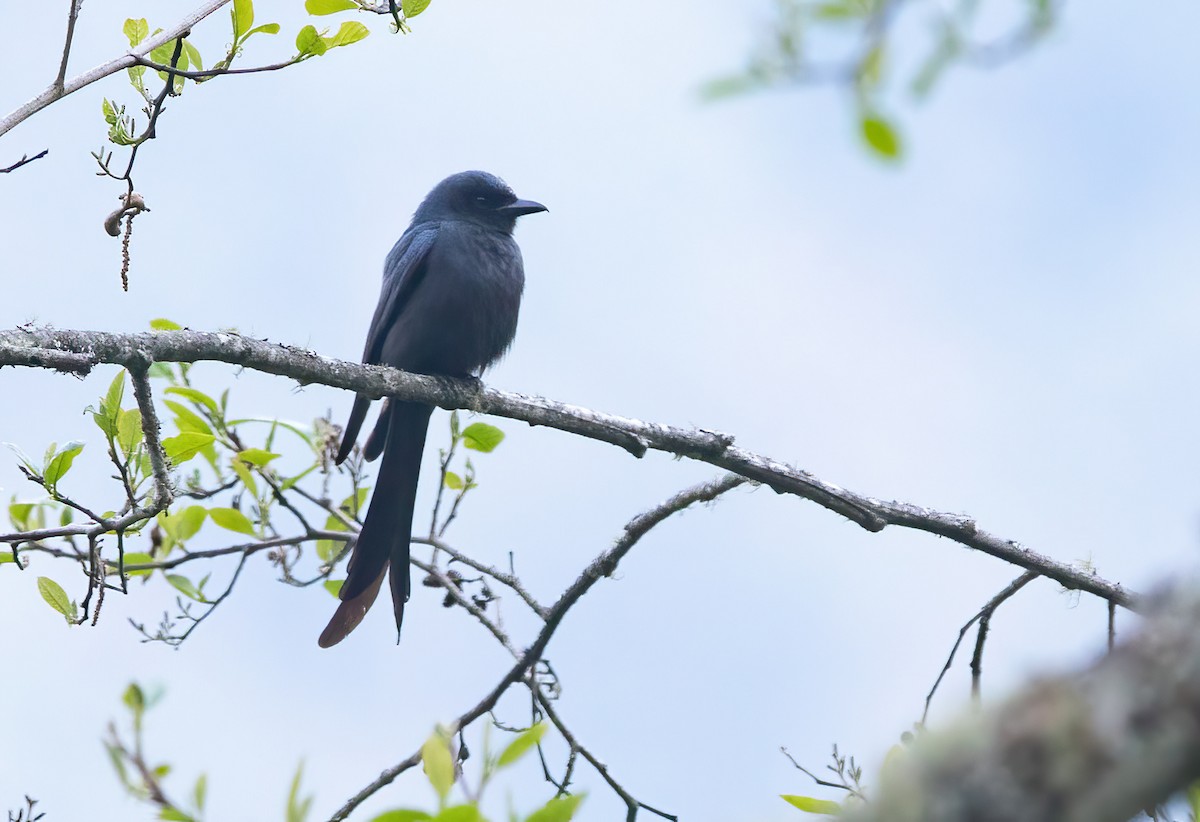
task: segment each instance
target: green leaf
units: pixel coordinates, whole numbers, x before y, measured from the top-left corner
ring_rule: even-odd
[[[166,807],[161,809],[157,818],[160,820],[165,820],[169,822],[196,822],[192,816],[174,807]]]
[[[437,729],[424,743],[421,750],[424,770],[430,782],[443,802],[454,783],[455,771],[448,738],[441,729]]]
[[[183,404],[169,400],[164,400],[164,404],[176,415],[175,422],[180,431],[206,434],[211,436],[213,432],[211,427],[205,419]]]
[[[1200,782],[1194,782],[1186,790],[1186,798],[1191,812],[1194,817],[1200,818]]]
[[[211,397],[203,392],[191,387],[179,386],[173,386],[165,389],[164,393],[171,394],[176,394],[184,397],[199,405],[203,405],[215,415],[220,416],[220,410],[216,401]]]
[[[0,564],[9,563],[15,562],[15,559],[11,551],[5,552],[0,552]]]
[[[497,767],[504,767],[517,761],[530,750],[540,743],[546,731],[546,723],[537,723],[524,731],[511,741],[500,755],[497,761]]]
[[[207,785],[207,781],[206,774],[202,773],[197,779],[193,791],[193,802],[198,810],[203,812],[206,803]]]
[[[84,449],[84,443],[73,441],[68,443],[54,455],[47,465],[43,476],[47,484],[51,489],[55,489],[58,482],[69,470],[75,458]]]
[[[194,505],[173,514],[159,513],[158,522],[170,538],[177,542],[186,542],[199,531],[207,515],[206,509],[199,505]]]
[[[67,622],[72,623],[77,617],[75,604],[69,600],[64,590],[54,580],[40,575],[37,579],[37,587],[43,599],[56,611],[63,615]]]
[[[134,88],[140,91],[144,90],[144,75],[146,70],[145,66],[132,66],[127,69],[131,84]]]
[[[149,56],[151,61],[160,65],[165,65],[169,66],[174,55],[177,40],[173,39],[164,43],[150,52]],[[186,70],[186,52],[181,50],[179,61],[177,67]],[[159,76],[165,78],[165,73],[160,71]]]
[[[839,815],[842,810],[841,806],[835,802],[797,795],[781,795],[782,799],[797,808],[808,813],[824,815]]]
[[[309,814],[313,799],[311,796],[301,800],[299,794],[303,771],[303,761],[298,766],[291,785],[287,801],[286,812],[286,822],[304,822]]]
[[[315,549],[317,555],[320,560],[325,563],[330,563],[337,555],[341,544],[332,540],[321,539],[316,542]],[[330,582],[325,582],[327,587]]]
[[[135,552],[126,552],[123,557],[126,576],[149,576],[154,572],[150,569],[134,570],[129,570],[129,566],[134,565],[140,565],[153,563],[156,560],[147,553]],[[118,570],[114,565],[111,566],[114,573]]]
[[[196,601],[204,603],[208,602],[200,590],[187,578],[181,575],[175,574],[166,574],[165,576],[170,584],[184,595]]]
[[[93,413],[93,417],[98,427],[110,438],[115,438],[117,434],[117,424],[120,414],[124,391],[125,370],[121,369],[116,375],[105,394],[100,401],[100,410]]]
[[[272,460],[282,456],[279,454],[257,448],[249,448],[241,451],[237,454],[237,458],[245,462],[258,466],[262,466],[266,465]]]
[[[228,530],[253,536],[256,532],[252,523],[241,511],[233,508],[213,508],[208,511],[209,516],[215,524]]]
[[[311,15],[319,16],[333,14],[342,11],[355,9],[359,6],[351,0],[306,0],[305,5],[306,11]]]
[[[234,0],[232,14],[233,18],[234,36],[235,41],[240,39],[249,32],[253,25],[254,15],[252,0]]]
[[[335,598],[339,597],[341,588],[346,580],[326,580],[323,584],[326,590],[330,592]]]
[[[430,0],[402,0],[402,10],[405,17],[408,18],[415,17],[424,11],[430,4]]]
[[[122,700],[126,707],[136,714],[142,712],[146,706],[146,701],[144,693],[138,684],[134,682],[127,687],[122,696]]]
[[[319,56],[325,53],[327,49],[327,45],[313,25],[306,25],[298,34],[296,40],[296,46],[300,55],[305,56],[309,55],[314,56]]]
[[[147,373],[150,378],[163,378],[174,381],[174,371],[172,366],[167,363],[156,362],[152,363]]]
[[[254,477],[245,463],[236,458],[231,460],[231,467],[245,486],[255,498],[259,497],[257,483]]]
[[[123,28],[123,32],[129,40],[130,46],[136,46],[144,40],[149,33],[148,21],[144,18],[138,19],[126,19]]]
[[[184,39],[184,51],[191,66],[199,70],[203,70],[203,66],[200,53],[196,47],[189,41]],[[154,326],[154,322],[159,322],[168,323],[177,329],[180,327],[168,320],[161,320],[152,321],[151,325]]]
[[[359,487],[355,493],[348,496],[339,504],[339,509],[353,518],[358,516],[366,501],[369,491],[369,487]],[[345,530],[344,526],[338,530]]]
[[[272,34],[270,35],[278,34],[281,29],[280,23],[269,23],[261,25],[250,30],[246,35],[247,38],[252,35],[257,33]]]
[[[749,74],[741,74],[718,78],[707,82],[700,90],[701,98],[708,101],[716,101],[741,95],[761,89],[764,85],[763,79]]]
[[[584,797],[583,793],[572,795],[552,798],[540,809],[527,816],[526,822],[565,822],[572,819],[577,808]]]
[[[9,505],[8,511],[11,522],[16,529],[21,531],[30,530],[29,517],[35,506],[35,503],[18,503],[14,502]]]
[[[483,818],[477,806],[473,804],[460,804],[462,805],[451,806],[444,809],[434,818],[434,822],[482,822]]]
[[[108,753],[114,769],[117,773],[119,780],[126,788],[132,792],[134,788],[129,779],[121,754],[116,747],[106,742],[105,747]]]
[[[888,159],[896,159],[900,156],[901,148],[899,138],[893,128],[887,121],[876,115],[865,115],[861,123],[862,135],[870,147],[879,155]]]
[[[127,459],[132,456],[133,452],[143,439],[143,432],[141,422],[141,411],[135,408],[121,411],[117,423],[117,432],[116,439],[121,451]]]
[[[345,46],[360,41],[368,36],[371,31],[363,24],[356,21],[344,21],[336,33],[331,37],[324,38],[325,44],[330,48]]]
[[[840,0],[840,2],[830,2],[820,4],[813,8],[812,13],[815,19],[826,21],[834,21],[851,20],[864,17],[869,13],[871,7],[867,4]]]
[[[198,432],[183,432],[177,436],[167,438],[162,441],[163,448],[172,464],[177,466],[193,458],[198,453],[214,442],[215,438],[212,434],[206,434]]]
[[[424,811],[412,809],[395,809],[378,815],[368,822],[423,822],[434,819],[430,814]]]
[[[151,320],[149,324],[152,330],[166,331],[171,330],[181,330],[182,326],[174,321],[164,318],[157,318]],[[199,59],[193,61],[199,67]],[[185,47],[189,44],[185,40]]]
[[[857,80],[862,89],[868,90],[877,86],[882,78],[884,64],[885,50],[881,44],[871,49],[861,61],[858,68]]]
[[[452,490],[461,490],[464,484],[462,478],[457,474],[453,472],[447,471],[445,476],[444,483],[446,487]]]
[[[505,437],[504,433],[499,428],[485,423],[477,422],[467,427],[462,433],[465,448],[487,453],[493,451]]]

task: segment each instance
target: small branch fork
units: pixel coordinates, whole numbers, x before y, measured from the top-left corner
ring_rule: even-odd
[[[951,667],[958,649],[972,625],[979,624],[976,642],[971,664],[972,678],[971,692],[973,700],[978,704],[980,696],[980,687],[982,671],[982,655],[990,624],[990,620],[997,608],[1040,575],[1032,571],[1026,571],[993,597],[973,616],[963,625],[944,665],[927,696],[920,724],[924,726],[927,719],[931,703],[944,677]],[[1115,608],[1114,604],[1110,602],[1110,609]]]
[[[319,384],[352,390],[376,397],[391,396],[516,419],[620,446],[638,457],[653,449],[712,464],[751,481],[810,500],[875,533],[891,524],[938,535],[1051,579],[1070,589],[1088,593],[1136,611],[1137,597],[1116,584],[1023,547],[1017,542],[980,530],[971,517],[860,495],[769,457],[735,447],[733,436],[703,429],[685,429],[613,415],[539,397],[503,392],[473,382],[423,376],[379,366],[366,366],[322,357],[316,353],[223,332],[174,331],[134,334],[58,330],[34,327],[0,332],[0,365],[25,365],[85,374],[99,362],[128,366],[146,356],[158,362],[220,361],[294,379],[303,384]]]

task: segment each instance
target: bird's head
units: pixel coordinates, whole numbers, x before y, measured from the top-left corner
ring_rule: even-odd
[[[432,189],[415,213],[414,222],[450,219],[468,221],[511,233],[517,218],[523,215],[548,210],[542,204],[517,198],[511,188],[498,177],[483,171],[465,171],[448,177]]]

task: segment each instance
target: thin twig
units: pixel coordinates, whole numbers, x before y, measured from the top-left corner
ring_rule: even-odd
[[[216,76],[248,74],[277,71],[294,65],[301,61],[294,59],[278,63],[263,66],[247,68],[228,68],[204,70],[182,70],[156,63],[144,57],[138,57],[136,64],[156,71],[169,72],[176,76],[196,80],[208,79]]]
[[[53,85],[59,89],[63,90],[76,22],[83,0],[67,0],[70,4],[66,36],[59,70]]]
[[[978,676],[981,665],[982,648],[986,630],[983,626],[985,620],[990,621],[990,617],[1000,605],[1040,575],[1032,571],[1026,571],[993,597],[973,616],[963,625],[946,661],[926,698],[921,721],[922,726],[926,721],[931,703],[944,677],[951,667],[956,654],[967,632],[977,622],[981,622],[981,633],[976,645],[975,656],[972,662],[972,694],[978,696]]]
[[[31,157],[24,154],[18,161],[7,167],[0,169],[0,174],[9,173],[21,167],[44,157],[50,152],[48,148]]]

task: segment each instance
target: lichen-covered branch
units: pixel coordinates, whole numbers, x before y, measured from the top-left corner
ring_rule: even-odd
[[[1192,585],[1158,597],[1147,608],[1151,615],[1140,631],[1095,663],[1076,672],[1037,681],[997,707],[963,720],[944,731],[922,734],[905,754],[888,759],[870,803],[840,817],[848,822],[1123,822],[1200,779],[1200,588]]]

